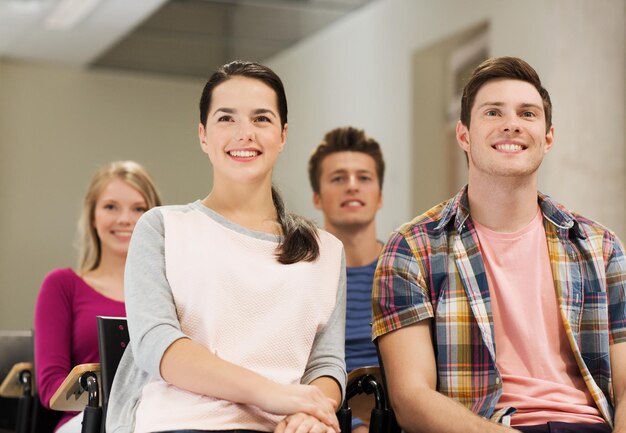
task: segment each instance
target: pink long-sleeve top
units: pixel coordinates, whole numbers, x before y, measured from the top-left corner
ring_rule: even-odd
[[[126,316],[124,302],[114,300],[103,295],[90,286],[70,268],[52,270],[44,280],[35,306],[35,375],[38,394],[43,405],[48,408],[51,398],[73,367],[79,364],[99,362],[97,327],[96,316]],[[76,414],[67,411],[58,424],[57,429]]]

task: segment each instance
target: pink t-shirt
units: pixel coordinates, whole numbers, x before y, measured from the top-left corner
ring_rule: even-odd
[[[496,353],[496,364],[503,381],[503,393],[495,410],[510,406],[518,409],[511,419],[512,426],[544,424],[549,421],[577,423],[604,423],[583,380],[575,360],[564,329],[553,280],[545,232],[542,221],[542,215],[539,210],[536,217],[525,227],[514,233],[495,232],[475,222],[490,289],[494,326]]]

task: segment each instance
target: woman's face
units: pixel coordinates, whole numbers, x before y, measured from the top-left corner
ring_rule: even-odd
[[[109,254],[119,255],[125,257],[128,251],[129,242],[136,223],[139,218],[147,209],[147,205],[142,195],[128,183],[118,178],[113,178],[107,184],[99,196],[95,204],[93,224],[101,243],[102,255]]]
[[[236,76],[218,85],[213,91],[207,118],[206,126],[199,124],[199,136],[202,149],[209,157],[213,165],[216,184],[223,178],[231,182],[248,183],[271,182],[272,169],[279,153],[283,150],[286,141],[287,125],[282,127],[277,105],[277,99],[274,90],[260,80],[244,77]]]

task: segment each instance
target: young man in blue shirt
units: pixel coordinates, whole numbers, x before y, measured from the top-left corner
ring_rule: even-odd
[[[378,365],[376,349],[371,340],[371,290],[374,273],[382,245],[376,235],[376,214],[382,206],[382,188],[385,165],[379,144],[359,129],[351,127],[341,127],[329,131],[309,159],[309,175],[313,193],[313,201],[316,208],[322,210],[324,217],[324,228],[343,242],[346,254],[347,278],[346,345],[346,367],[348,372],[358,367]],[[367,433],[367,425],[357,417],[368,417],[369,407],[357,397],[350,403],[356,418],[353,427],[353,433]]]

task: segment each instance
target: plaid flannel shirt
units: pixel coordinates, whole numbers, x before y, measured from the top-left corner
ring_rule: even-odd
[[[438,376],[437,387],[439,392],[459,402],[478,415],[496,421],[513,412],[513,407],[494,411],[502,392],[501,377],[496,366],[496,352],[489,287],[475,229],[469,214],[469,205],[466,186],[454,198],[435,207],[396,230],[385,245],[376,270],[373,287],[373,338],[427,319],[433,319],[433,334]],[[626,264],[622,246],[615,234],[595,222],[571,213],[547,196],[539,193],[538,199],[542,212],[555,288],[566,333],[582,376],[602,416],[612,426],[614,410],[609,345],[626,341]]]

